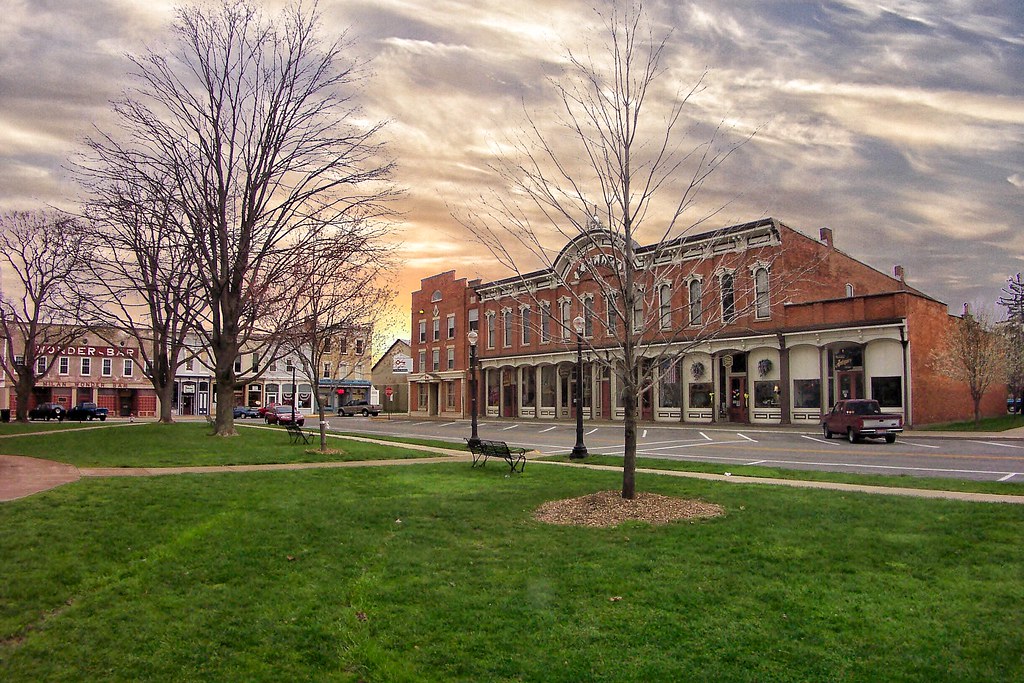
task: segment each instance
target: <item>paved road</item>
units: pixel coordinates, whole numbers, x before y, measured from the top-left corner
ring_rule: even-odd
[[[916,433],[905,434],[894,444],[871,440],[852,445],[841,439],[825,440],[819,432],[788,428],[666,426],[646,424],[638,427],[638,456],[787,468],[996,481],[1024,482],[1024,439],[981,437],[945,437]],[[500,440],[537,450],[544,454],[566,454],[575,442],[575,423],[499,420],[491,418],[479,421],[480,438]],[[399,435],[455,441],[460,441],[470,434],[470,421],[417,420],[404,417],[383,418],[333,417],[329,421],[332,429],[369,434]],[[592,454],[622,455],[622,425],[604,422],[584,424],[585,443]]]

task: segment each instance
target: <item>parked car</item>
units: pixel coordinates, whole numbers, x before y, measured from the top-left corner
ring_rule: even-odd
[[[1022,412],[1022,402],[1020,396],[1016,397],[1011,397],[1007,399],[1007,411],[1010,413],[1016,413],[1018,414]]]
[[[57,403],[48,402],[42,403],[30,410],[28,415],[30,420],[48,420],[55,419],[62,422],[67,412],[63,406]]]
[[[834,434],[845,435],[852,444],[865,437],[884,437],[887,443],[894,443],[898,433],[903,432],[903,416],[895,413],[884,413],[876,400],[855,399],[838,401],[822,421],[823,436],[830,440]]]
[[[256,408],[244,406],[236,406],[233,410],[233,415],[234,419],[254,418],[258,418],[262,417],[260,413]]]
[[[272,401],[267,404],[258,408],[258,414],[260,418],[266,418],[266,413],[273,410],[277,404]]]
[[[98,407],[96,403],[90,402],[80,402],[67,411],[66,419],[71,420],[78,420],[78,421],[98,419],[104,422],[108,414],[108,409]]]
[[[272,410],[268,410],[265,415],[266,422],[269,424],[278,424],[285,425],[294,423],[300,426],[304,426],[304,416],[298,411],[293,412],[292,407],[288,405],[278,405]]]
[[[352,400],[343,405],[338,408],[337,413],[340,416],[351,416],[358,414],[365,416],[371,415],[376,416],[380,413],[381,409],[380,405],[370,403],[366,400]]]

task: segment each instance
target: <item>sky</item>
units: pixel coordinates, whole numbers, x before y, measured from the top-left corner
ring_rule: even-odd
[[[644,4],[656,33],[671,31],[657,97],[671,98],[707,73],[702,91],[687,105],[685,117],[697,134],[722,121],[733,140],[751,136],[705,186],[694,215],[720,207],[708,229],[772,216],[815,239],[823,225],[833,229],[836,247],[890,275],[897,264],[905,267],[908,283],[960,312],[964,303],[992,308],[1008,278],[1024,267],[1024,2],[959,0],[802,2],[769,0],[651,1]],[[401,265],[396,278],[401,319],[393,333],[408,337],[409,296],[423,277],[453,269],[462,277],[490,279],[507,276],[452,217],[472,210],[483,194],[503,189],[490,167],[529,116],[554,137],[557,98],[549,80],[562,77],[567,49],[577,50],[600,33],[602,2],[570,0],[319,0],[326,37],[350,31],[353,57],[370,59],[371,74],[359,95],[368,120],[388,120],[383,136],[397,165],[395,181],[407,191],[398,204],[395,235]],[[127,54],[162,47],[175,3],[157,0],[0,0],[0,210],[74,206],[79,192],[64,169],[94,128],[111,129],[110,102],[126,87]]]

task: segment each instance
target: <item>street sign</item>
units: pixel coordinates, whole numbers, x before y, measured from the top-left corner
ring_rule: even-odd
[[[391,398],[393,391],[392,387],[388,386],[385,390],[385,393],[388,398]]]

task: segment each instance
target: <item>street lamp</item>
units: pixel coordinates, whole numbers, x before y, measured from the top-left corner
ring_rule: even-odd
[[[578,316],[572,320],[576,334],[577,346],[577,371],[576,394],[576,442],[570,455],[570,459],[582,459],[588,456],[588,452],[583,439],[583,379],[582,342],[582,338],[585,322],[583,317]]]
[[[478,395],[476,376],[476,347],[479,337],[477,330],[472,330],[466,335],[470,346],[470,389],[471,393],[470,397],[471,415],[471,436],[469,440],[469,446],[474,447],[479,446],[480,440],[478,435],[477,412],[477,393]]]

